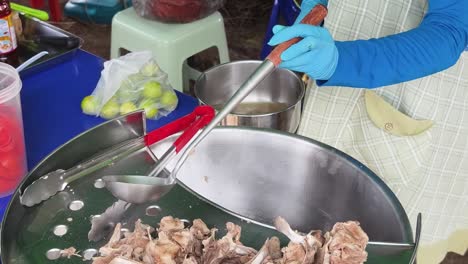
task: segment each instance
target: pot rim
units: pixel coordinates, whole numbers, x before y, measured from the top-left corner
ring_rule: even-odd
[[[229,115],[233,116],[244,117],[264,117],[276,115],[281,113],[286,112],[298,106],[298,104],[301,104],[305,96],[305,86],[303,81],[292,71],[288,69],[276,68],[281,70],[289,72],[299,83],[300,94],[297,98],[296,102],[292,104],[286,108],[282,110],[268,113],[260,114],[242,114],[230,113]],[[200,74],[200,75],[195,82],[194,87],[194,92],[195,96],[200,103],[211,106],[213,106],[200,99],[198,90],[197,85],[201,80],[205,74],[213,72],[219,68],[232,64],[239,64],[256,63],[259,65],[264,61],[258,60],[240,60],[236,61],[232,61],[216,65],[212,67]],[[218,112],[219,110],[214,109]]]

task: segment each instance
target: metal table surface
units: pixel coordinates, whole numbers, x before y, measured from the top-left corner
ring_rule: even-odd
[[[94,89],[99,79],[102,68],[105,60],[80,49],[72,59],[37,73],[22,76],[23,85],[21,94],[24,130],[28,164],[28,168],[31,169],[52,151],[77,135],[105,121],[104,119],[86,115],[81,112],[80,103],[83,97],[90,94]],[[150,131],[164,125],[189,113],[198,105],[195,98],[177,92],[179,103],[178,107],[168,116],[155,121],[147,120],[147,130]],[[9,202],[10,196],[0,198],[0,222]]]

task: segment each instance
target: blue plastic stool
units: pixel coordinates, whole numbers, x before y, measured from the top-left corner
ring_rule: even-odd
[[[274,0],[272,12],[270,18],[264,40],[263,47],[261,53],[261,59],[264,60],[272,50],[272,47],[267,44],[271,38],[273,34],[272,29],[278,23],[280,16],[285,20],[287,26],[292,25],[300,12],[300,3],[296,0]]]

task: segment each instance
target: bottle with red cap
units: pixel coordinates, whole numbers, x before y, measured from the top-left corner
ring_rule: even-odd
[[[14,52],[17,48],[17,41],[13,19],[12,11],[10,7],[10,2],[7,0],[0,0],[0,57],[4,57]]]

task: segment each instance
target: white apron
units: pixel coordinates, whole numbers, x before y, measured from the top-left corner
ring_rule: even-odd
[[[418,255],[418,262],[424,264],[439,263],[444,257],[447,251],[453,251],[463,255],[468,247],[468,52],[464,52],[456,65],[444,71],[425,78],[372,90],[338,87],[317,87],[314,82],[309,82],[303,115],[298,133],[333,146],[347,153],[365,164],[384,180],[396,194],[403,205],[414,228],[418,212],[423,214],[422,246]],[[336,40],[345,40],[366,39],[386,36],[412,29],[419,25],[428,6],[427,0],[330,0],[328,6],[329,12],[325,24]]]

